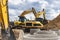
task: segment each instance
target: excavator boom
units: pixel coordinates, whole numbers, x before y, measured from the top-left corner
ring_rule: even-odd
[[[10,28],[9,24],[9,20],[8,7],[8,2],[7,1],[9,0],[0,0],[0,40],[22,40],[23,38],[22,33],[23,35],[22,30],[20,30],[14,29],[14,31]],[[14,35],[18,35],[16,34],[14,34],[16,33],[14,32],[19,33],[17,34],[21,36],[18,36],[18,38]],[[18,31],[19,32],[17,32],[17,31]]]
[[[45,18],[45,14],[46,14],[44,9],[40,12],[39,10],[38,14],[35,9],[36,8],[32,8],[32,11],[35,17],[35,18],[39,18],[43,13],[44,20]]]
[[[33,11],[27,10],[23,12],[20,16],[21,16],[25,17],[23,16],[32,12]]]
[[[37,14],[36,11],[33,7],[32,10],[32,11],[35,17],[35,20],[38,21],[39,21],[43,24],[47,24],[48,22],[48,20],[47,20],[45,15],[46,13],[44,9],[43,10],[38,12]],[[40,18],[41,15],[43,15],[43,18]]]
[[[37,13],[36,16],[37,14],[36,18],[39,18],[42,14],[44,19],[45,19],[45,13],[46,15],[44,8],[42,11]]]
[[[0,0],[0,27],[2,24],[2,29],[8,29],[9,24],[9,20],[8,11],[7,1],[9,0]]]

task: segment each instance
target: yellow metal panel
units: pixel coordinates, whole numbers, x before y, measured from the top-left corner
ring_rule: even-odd
[[[8,12],[7,7],[7,0],[1,0],[0,3],[1,4],[0,7],[1,9],[0,10],[1,14],[0,12],[1,17],[0,15],[1,18],[0,19],[2,19],[2,21],[4,24],[4,28],[7,29],[8,27],[8,14],[7,10]]]

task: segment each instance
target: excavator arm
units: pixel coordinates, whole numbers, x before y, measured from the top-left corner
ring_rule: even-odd
[[[36,13],[37,15],[37,13],[35,9],[35,8],[32,7],[32,11],[35,17],[37,17]]]
[[[20,16],[21,16],[25,17],[23,16],[32,12],[33,11],[27,10],[23,12]]]
[[[40,18],[41,15],[43,15],[44,20],[45,18],[45,13],[46,15],[44,8],[43,11],[37,13],[35,9],[33,8],[32,7],[32,11],[35,17],[36,18]]]
[[[26,10],[19,16],[23,16],[32,12],[34,12],[32,13],[36,16],[34,17],[37,17],[36,13],[37,14],[35,9],[32,7],[32,10]]]
[[[43,16],[43,18],[46,19],[45,16],[46,13],[44,9],[42,11],[37,13],[36,16],[37,14],[36,18],[39,18],[42,14]]]
[[[6,29],[7,30],[9,26],[9,19],[8,10],[7,1],[9,0],[0,0],[0,27],[1,25],[2,29]]]
[[[46,24],[48,23],[48,20],[47,20],[45,15],[46,13],[44,9],[41,11],[37,13],[36,14],[36,10],[33,8],[32,7],[32,11],[35,17],[36,22],[37,21],[40,21],[41,23]],[[43,15],[43,18],[40,18],[41,15]]]
[[[25,15],[30,13],[34,11],[33,9],[31,10],[27,10],[23,11],[21,15],[19,17],[19,21],[24,22],[28,19],[25,18]]]
[[[1,27],[0,32],[0,40],[2,39],[3,40],[22,40],[23,38],[22,33],[23,35],[22,31],[23,32],[22,30],[18,30],[16,29],[12,30],[9,26],[9,19],[8,8],[7,3],[8,5],[7,1],[9,0],[0,0],[0,29]],[[18,32],[19,37],[18,35],[18,39],[16,36]],[[1,31],[1,29],[2,29],[2,30]]]

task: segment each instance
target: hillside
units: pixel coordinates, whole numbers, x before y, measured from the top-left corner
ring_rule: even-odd
[[[58,15],[58,16],[46,25],[45,24],[45,28],[50,29],[56,30],[60,29],[60,15]]]

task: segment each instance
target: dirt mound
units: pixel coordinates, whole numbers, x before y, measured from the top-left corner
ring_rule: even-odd
[[[46,27],[44,28],[56,30],[60,29],[60,13],[55,19],[51,21],[46,25],[43,25]]]
[[[60,15],[58,15],[57,18],[56,18],[53,20],[52,21],[56,22],[60,22]]]

